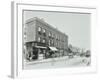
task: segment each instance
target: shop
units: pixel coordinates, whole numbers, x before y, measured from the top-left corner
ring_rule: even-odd
[[[37,43],[35,42],[29,42],[25,44],[26,49],[25,50],[25,54],[26,54],[25,58],[28,60],[37,60],[40,59],[38,60],[45,59],[45,55],[47,50],[47,47],[41,46],[37,46]]]
[[[56,56],[58,53],[58,49],[55,47],[47,47],[47,55],[48,53],[47,58],[58,57]]]

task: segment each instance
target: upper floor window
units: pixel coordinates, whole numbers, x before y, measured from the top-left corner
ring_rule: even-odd
[[[47,42],[45,41],[47,40],[43,39],[43,43]]]
[[[49,33],[49,37],[52,35],[50,31]]]
[[[58,40],[60,40],[60,36],[58,36]]]
[[[54,46],[54,40],[51,41],[53,46]]]
[[[55,34],[53,34],[53,38],[55,38]]]
[[[56,34],[56,38],[58,41],[58,36]]]
[[[39,38],[38,36],[38,42],[42,41],[41,40],[40,36]]]
[[[53,32],[51,36],[52,36],[53,39],[54,36]]]
[[[57,39],[57,35],[55,35],[55,39]]]
[[[58,46],[58,42],[56,42],[56,46]]]
[[[51,41],[49,39],[49,47],[51,45]]]
[[[46,29],[43,29],[43,35],[46,36]]]
[[[25,36],[24,34],[24,40],[28,39],[27,38],[26,34]]]
[[[42,30],[42,28],[40,27],[38,27],[38,31],[41,32]]]
[[[46,29],[43,29],[43,33],[47,32],[46,31]]]
[[[62,39],[62,42],[64,42],[64,39]]]
[[[62,41],[62,37],[60,37],[60,41]]]
[[[65,37],[63,41],[64,43],[65,41]]]

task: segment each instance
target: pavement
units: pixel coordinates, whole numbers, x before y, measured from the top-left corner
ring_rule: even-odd
[[[25,61],[25,64],[28,65],[33,64],[46,63],[54,61],[58,61],[65,60],[69,59],[68,56],[64,56],[62,57],[52,58],[44,59],[40,59],[33,61]]]
[[[63,56],[65,57],[54,58],[46,59],[33,61],[29,62],[25,62],[24,67],[26,69],[38,69],[42,68],[40,69],[51,68],[56,68],[69,67],[83,66],[87,66],[87,63],[91,60],[83,57],[76,56],[73,58],[68,58],[68,56]],[[84,61],[83,62],[83,60],[84,60]]]

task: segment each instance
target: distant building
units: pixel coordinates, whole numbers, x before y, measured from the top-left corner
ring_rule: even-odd
[[[48,54],[48,48],[52,49],[50,50],[58,51],[58,55],[59,53],[63,54],[66,53],[66,52],[68,48],[68,36],[64,33],[58,30],[46,22],[42,19],[40,19],[36,17],[30,19],[28,19],[25,24],[24,31],[24,47],[26,47],[27,51],[31,51],[31,52],[34,51],[35,48],[37,51],[37,59],[40,53],[46,54],[47,52]],[[33,54],[35,52],[31,53]]]

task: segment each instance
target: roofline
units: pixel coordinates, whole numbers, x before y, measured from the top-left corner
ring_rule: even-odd
[[[62,33],[62,34],[67,36],[68,38],[68,35],[64,33],[59,30],[58,30],[46,22],[37,17],[32,17],[34,18],[31,18],[25,21],[27,22],[24,24],[27,24],[34,21],[35,20],[37,20],[44,24],[57,31],[60,33]]]

